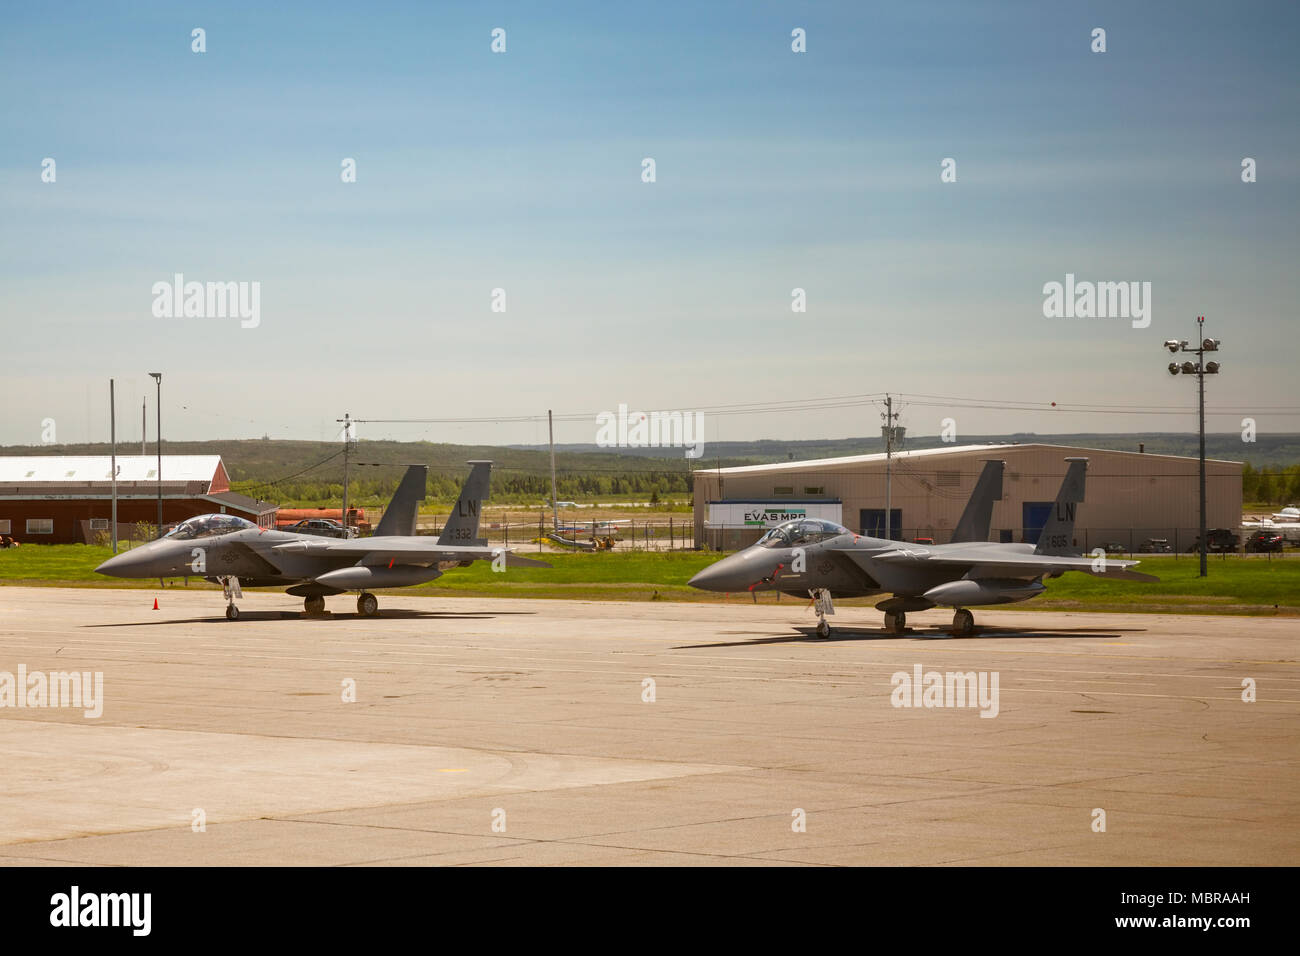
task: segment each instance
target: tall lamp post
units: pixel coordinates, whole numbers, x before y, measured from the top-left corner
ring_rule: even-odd
[[[157,424],[156,435],[157,467],[157,520],[156,535],[161,538],[163,524],[161,458],[161,372],[149,372],[156,382],[156,402]]]
[[[1221,364],[1216,361],[1204,362],[1205,352],[1218,352],[1220,344],[1219,340],[1203,337],[1204,315],[1197,318],[1197,344],[1190,345],[1186,340],[1166,340],[1163,346],[1173,353],[1195,353],[1198,361],[1171,362],[1168,366],[1169,374],[1176,376],[1180,374],[1197,375],[1199,403],[1199,517],[1200,525],[1199,546],[1200,562],[1199,577],[1207,577],[1207,517],[1205,431],[1205,375],[1219,373]]]

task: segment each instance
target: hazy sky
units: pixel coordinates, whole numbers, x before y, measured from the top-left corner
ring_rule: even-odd
[[[1132,410],[1186,406],[1188,414],[1085,414],[909,405],[903,419],[915,434],[935,434],[946,416],[964,433],[1193,430],[1195,380],[1169,377],[1163,339],[1193,337],[1198,313],[1224,344],[1224,373],[1211,382],[1212,430],[1233,431],[1250,409],[1264,431],[1300,431],[1296,378],[1300,91],[1296,4],[1196,2],[606,3],[8,4],[0,38],[0,312],[7,361],[0,382],[0,443],[37,443],[50,417],[62,442],[108,439],[107,378],[118,378],[120,435],[138,440],[141,394],[154,394],[148,371],[163,371],[165,438],[334,438],[338,416],[460,418],[637,409],[708,409],[724,404],[896,391],[995,401],[1109,404]],[[880,417],[873,406],[706,417],[706,440],[874,434]],[[1151,325],[1136,329],[1128,318],[1045,318],[1043,286],[1070,273],[1082,280],[1151,282]],[[152,286],[178,273],[190,281],[260,282],[260,324],[242,329],[237,318],[154,318]],[[545,423],[362,426],[360,436],[493,443],[545,441]],[[558,441],[594,441],[596,424],[562,421]],[[1256,160],[1258,182],[1242,183],[1242,158]],[[806,289],[807,313],[791,312],[793,288]],[[341,183],[342,160],[356,159],[357,182]],[[1091,52],[1093,27],[1106,29],[1106,53]],[[956,160],[956,182],[940,182],[941,160]],[[805,29],[807,53],[791,52],[793,28]],[[206,30],[206,53],[191,52],[193,28]],[[490,51],[495,27],[506,29],[506,53]],[[656,160],[656,182],[641,181],[644,157]],[[494,288],[506,289],[506,312],[491,311]],[[55,159],[56,182],[41,181],[44,158]]]

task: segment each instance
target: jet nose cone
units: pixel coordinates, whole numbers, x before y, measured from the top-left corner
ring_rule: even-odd
[[[157,554],[151,543],[113,556],[95,568],[95,573],[122,578],[145,577],[156,576],[153,567]]]
[[[688,581],[688,585],[703,590],[729,592],[745,590],[762,576],[761,573],[756,574],[739,553],[724,558],[701,570]]]
[[[126,554],[112,556],[94,569],[96,573],[111,576],[120,576],[120,572],[124,565],[124,561]]]

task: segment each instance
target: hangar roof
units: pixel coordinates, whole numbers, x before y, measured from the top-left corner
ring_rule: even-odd
[[[109,482],[111,478],[111,456],[26,456],[22,457],[0,457],[0,484],[59,483],[85,484],[91,482]],[[163,479],[168,482],[202,481],[211,483],[222,468],[220,456],[164,455],[162,462]],[[140,482],[157,480],[158,456],[118,455],[118,482]]]
[[[1016,450],[1056,448],[1072,454],[1087,453],[1098,455],[1129,455],[1145,458],[1171,458],[1181,460],[1197,460],[1183,456],[1173,456],[1118,449],[1093,449],[1033,442],[951,445],[931,448],[895,451],[892,458],[908,460],[985,452],[1003,454]],[[697,470],[698,475],[740,475],[882,463],[886,460],[886,453],[881,453],[810,460],[790,461]],[[1216,459],[1207,459],[1207,461],[1223,461]],[[1236,465],[1240,462],[1224,462]]]
[[[251,514],[260,515],[278,511],[278,505],[234,492],[223,492],[205,496],[209,500],[228,507]]]

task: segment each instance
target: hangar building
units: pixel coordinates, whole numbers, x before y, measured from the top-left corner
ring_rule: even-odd
[[[21,542],[48,543],[91,543],[99,532],[108,532],[111,519],[111,460],[109,456],[32,456],[28,457],[0,457],[0,533]],[[163,455],[162,460],[163,521],[165,526],[197,515],[216,512],[235,514],[264,527],[274,527],[277,506],[230,491],[228,476],[220,456]],[[131,528],[137,521],[153,525],[157,520],[157,456],[117,456],[118,539],[129,537]]]
[[[931,538],[936,544],[948,541],[987,459],[1005,460],[1003,499],[994,505],[990,541],[1036,541],[1068,467],[1065,457],[1087,457],[1086,501],[1078,507],[1075,540],[1084,551],[1116,542],[1128,551],[1137,551],[1149,539],[1166,539],[1173,550],[1186,551],[1197,540],[1199,524],[1198,458],[1029,443],[951,446],[893,453],[890,536],[900,540]],[[884,537],[886,489],[886,455],[880,454],[693,471],[695,540],[718,550],[734,550],[754,542],[765,530],[793,517],[819,517],[837,521],[855,532]],[[1207,527],[1236,529],[1241,521],[1242,463],[1207,459]]]

